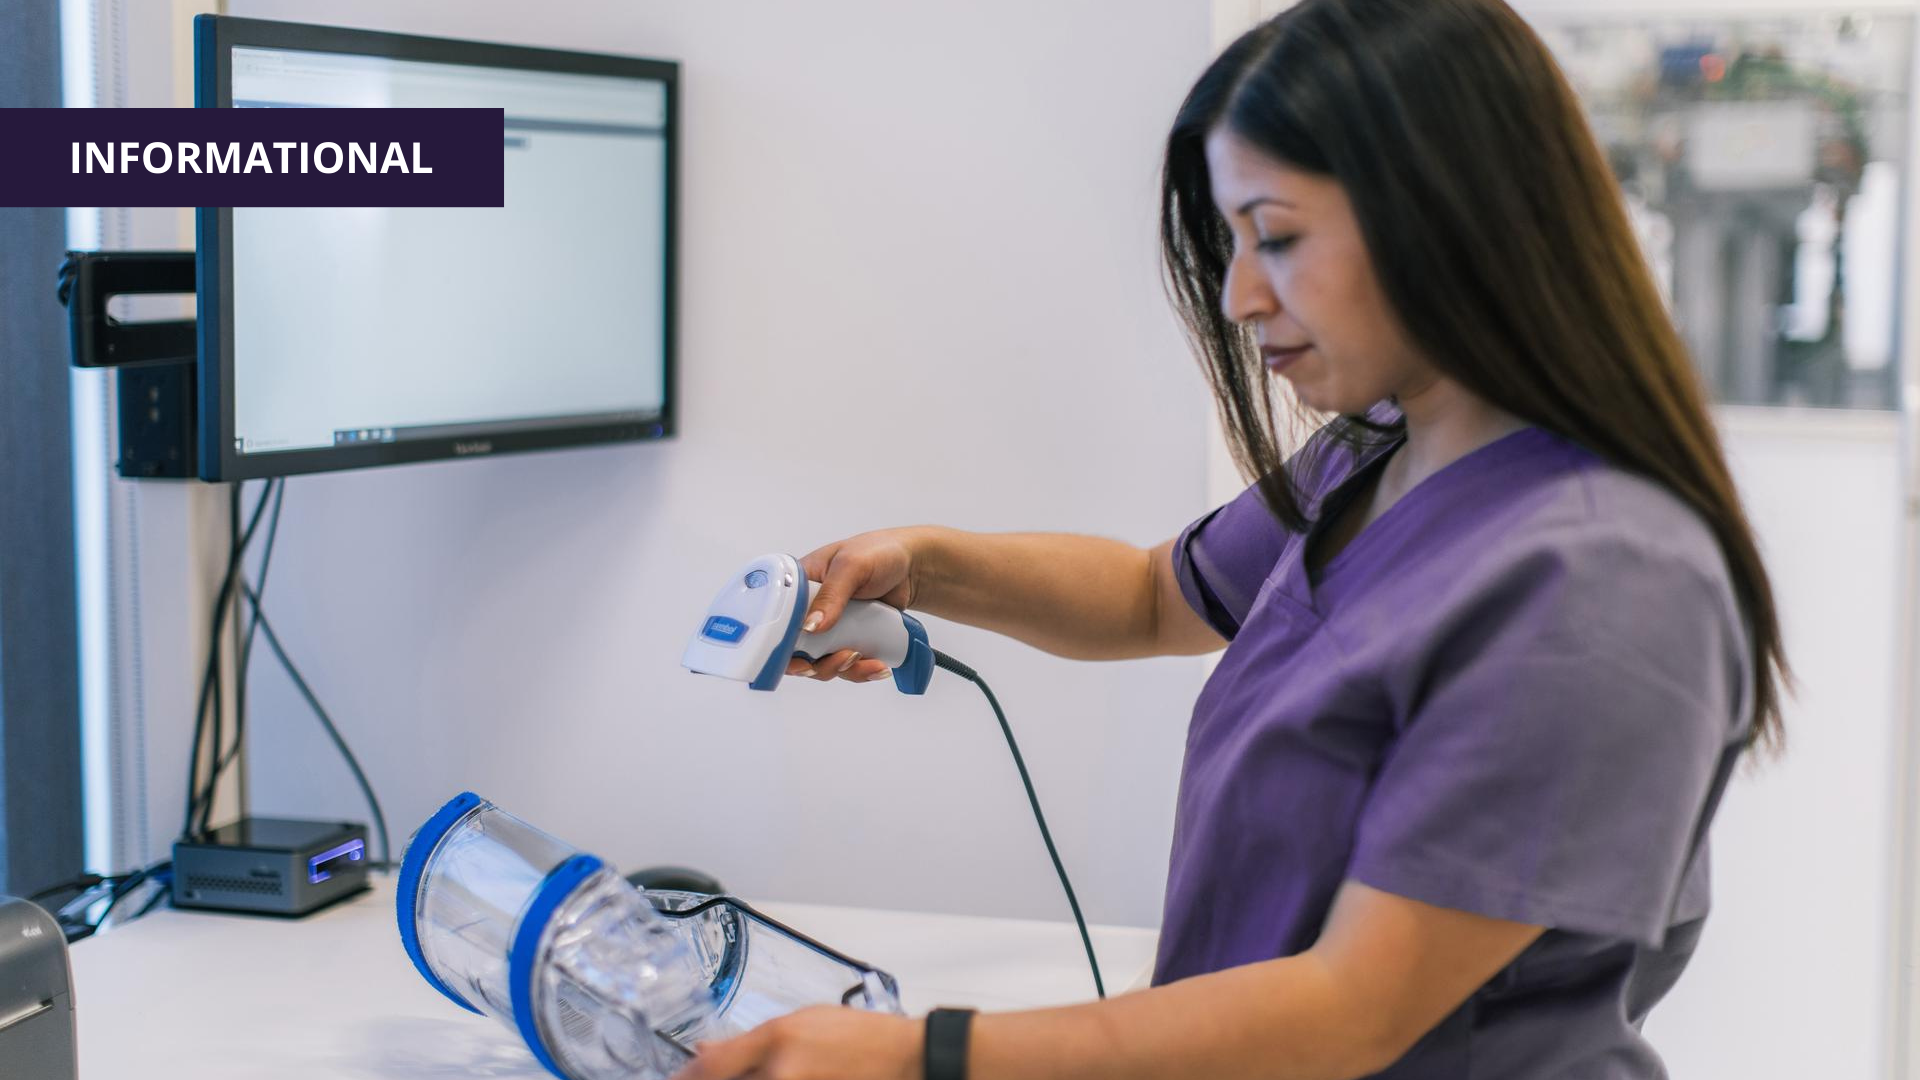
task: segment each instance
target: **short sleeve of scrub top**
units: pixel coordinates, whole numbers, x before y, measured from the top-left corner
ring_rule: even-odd
[[[1189,605],[1225,638],[1232,639],[1252,605],[1254,594],[1279,555],[1281,535],[1274,529],[1263,527],[1262,522],[1272,520],[1256,486],[1186,528],[1176,540],[1173,551],[1176,578]],[[1204,544],[1198,542],[1203,530],[1210,539]]]
[[[1638,1024],[1689,958],[1708,904],[1703,835],[1743,743],[1750,688],[1744,629],[1716,541],[1696,515],[1665,491],[1539,429],[1527,429],[1465,456],[1412,490],[1314,575],[1305,570],[1306,537],[1283,530],[1252,491],[1194,524],[1176,545],[1176,569],[1189,602],[1231,641],[1195,706],[1183,768],[1156,982],[1297,953],[1312,946],[1341,882],[1352,880],[1421,902],[1547,928],[1548,933],[1383,1076],[1663,1076]],[[1391,447],[1332,473],[1316,496],[1332,507]]]

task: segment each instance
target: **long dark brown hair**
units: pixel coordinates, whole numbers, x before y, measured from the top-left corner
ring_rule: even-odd
[[[1219,302],[1233,245],[1227,223],[1212,203],[1204,143],[1220,124],[1275,161],[1336,180],[1351,202],[1385,295],[1405,330],[1436,368],[1487,402],[1664,486],[1700,514],[1719,542],[1750,636],[1756,687],[1749,742],[1780,744],[1780,689],[1789,680],[1771,586],[1709,416],[1702,388],[1640,253],[1619,192],[1572,91],[1545,46],[1519,16],[1499,0],[1305,0],[1235,41],[1207,70],[1184,101],[1168,141],[1163,175],[1161,233],[1169,290],[1203,360],[1235,458],[1289,529],[1306,524],[1300,491],[1282,456],[1269,379],[1247,330],[1225,318]],[[1398,434],[1361,416],[1333,419],[1326,445],[1359,445]]]

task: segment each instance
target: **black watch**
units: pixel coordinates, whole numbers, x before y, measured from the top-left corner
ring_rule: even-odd
[[[935,1008],[926,1016],[923,1062],[923,1080],[967,1080],[968,1051],[970,1028],[975,1009]]]

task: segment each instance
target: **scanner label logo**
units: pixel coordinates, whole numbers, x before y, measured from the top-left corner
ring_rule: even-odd
[[[735,619],[717,615],[709,618],[701,631],[703,636],[721,643],[731,645],[739,643],[747,629],[746,625]]]

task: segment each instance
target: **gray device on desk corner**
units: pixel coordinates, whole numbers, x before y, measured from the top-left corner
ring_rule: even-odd
[[[0,1071],[7,1076],[33,1077],[37,1080],[73,1080],[77,1076],[75,1020],[66,940],[57,922],[45,910],[25,900],[0,895]]]

